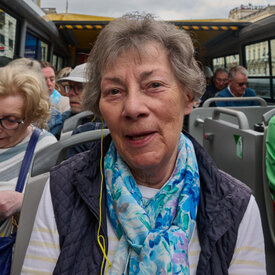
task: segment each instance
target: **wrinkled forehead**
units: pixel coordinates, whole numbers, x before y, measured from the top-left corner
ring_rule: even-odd
[[[116,66],[118,61],[123,58],[126,58],[133,61],[134,63],[139,64],[140,64],[149,57],[153,57],[158,58],[160,52],[167,52],[167,50],[159,43],[155,41],[147,41],[149,42],[141,43],[136,43],[131,45],[127,47],[123,47],[116,52],[110,53],[104,64],[101,71],[101,76],[105,72],[112,69],[115,69]]]

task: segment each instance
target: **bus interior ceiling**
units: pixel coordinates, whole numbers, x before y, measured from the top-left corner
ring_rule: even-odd
[[[105,17],[93,16],[74,14],[47,14],[47,17],[54,22],[59,32],[62,39],[68,47],[68,49],[74,59],[70,61],[74,64],[73,65],[84,61],[91,49],[92,45],[100,31],[113,18]],[[249,24],[248,22],[238,21],[234,21],[226,19],[215,20],[193,20],[169,21],[174,24],[179,28],[188,31],[194,43],[198,60],[204,64],[209,65],[208,53],[210,53],[214,45],[222,47],[222,41],[226,38],[230,37],[230,41],[235,43],[234,47],[228,47],[234,50],[236,47],[238,41],[232,40],[232,33],[238,33],[241,29]]]
[[[56,26],[59,31],[60,36],[64,42],[67,46],[70,53],[71,58],[70,62],[73,66],[80,63],[83,63],[86,59],[99,33],[113,18],[109,17],[91,16],[87,15],[75,14],[70,14],[67,13],[63,14],[48,14],[46,15],[50,20],[54,22]]]

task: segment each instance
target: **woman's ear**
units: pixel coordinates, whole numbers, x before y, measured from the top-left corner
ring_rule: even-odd
[[[184,114],[186,115],[190,114],[193,109],[194,101],[194,99],[193,94],[192,96],[190,92],[188,92],[185,96],[185,101]]]

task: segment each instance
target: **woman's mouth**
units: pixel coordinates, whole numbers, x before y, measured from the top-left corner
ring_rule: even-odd
[[[141,145],[145,143],[150,142],[148,141],[152,139],[151,138],[154,134],[154,132],[146,132],[148,133],[143,133],[130,135],[126,135],[126,138],[132,143],[136,145]]]
[[[133,140],[140,140],[144,139],[147,135],[144,135],[140,136],[129,136],[127,137]]]

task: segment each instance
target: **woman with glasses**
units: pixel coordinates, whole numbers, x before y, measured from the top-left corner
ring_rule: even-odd
[[[47,122],[49,115],[49,98],[45,81],[42,75],[29,66],[19,65],[17,66],[9,65],[0,69],[0,233],[1,237],[9,235],[11,230],[11,216],[19,213],[22,205],[23,194],[15,191],[16,186],[23,159],[31,136],[36,126],[43,129],[47,126]],[[51,144],[56,142],[56,138],[51,134],[44,130],[42,130],[35,148],[36,151]]]

